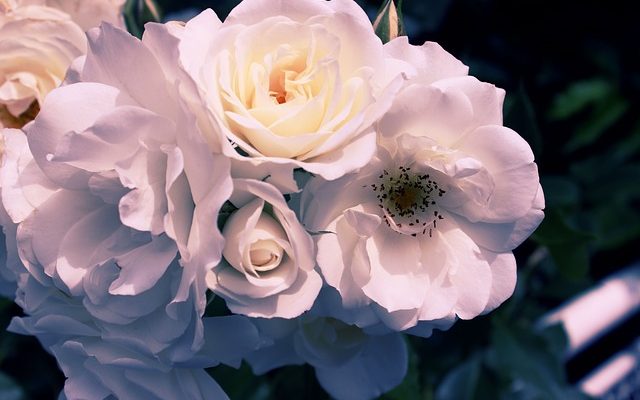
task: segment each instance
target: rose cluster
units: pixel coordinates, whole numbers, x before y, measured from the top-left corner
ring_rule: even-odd
[[[460,319],[470,319],[494,309],[513,293],[517,265],[511,251],[530,235],[543,218],[544,199],[530,145],[501,122],[504,91],[468,75],[468,68],[434,42],[413,45],[403,36],[382,44],[364,11],[351,0],[243,0],[223,22],[209,9],[186,23],[148,24],[140,41],[121,29],[120,1],[0,1],[0,87],[2,224],[4,233],[3,294],[14,297],[26,315],[12,320],[9,330],[35,336],[56,358],[67,379],[62,399],[219,399],[227,396],[205,369],[222,363],[236,367],[244,360],[259,374],[283,365],[309,363],[321,384],[334,398],[370,399],[400,384],[407,370],[407,352],[402,333],[426,337]],[[215,302],[225,304],[223,313],[211,311]]]

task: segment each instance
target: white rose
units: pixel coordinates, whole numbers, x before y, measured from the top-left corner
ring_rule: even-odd
[[[119,334],[101,324],[86,311],[80,298],[71,297],[42,285],[30,275],[22,275],[21,288],[17,301],[31,315],[13,319],[8,329],[16,333],[35,335],[46,349],[54,355],[66,378],[61,398],[74,399],[101,399],[113,396],[119,399],[157,398],[166,400],[197,399],[227,399],[226,395],[212,377],[203,369],[222,363],[238,368],[242,357],[257,347],[260,339],[254,325],[246,318],[239,316],[212,317],[204,319],[206,344],[196,357],[190,356],[182,362],[167,364],[165,356],[177,357],[169,349],[163,358],[147,352],[148,340],[155,340],[158,336],[157,332],[149,335],[149,326],[167,331],[163,335],[171,335],[176,321],[168,321],[164,324],[149,318],[144,325],[125,324],[119,328]],[[129,305],[135,310],[137,304],[134,298]],[[125,329],[129,330],[129,334],[123,335]]]
[[[68,67],[76,57],[83,55],[86,51],[86,40],[84,31],[96,26],[103,20],[125,27],[121,12],[124,0],[3,0],[0,3],[0,127],[20,128],[33,119],[37,114],[45,96],[62,82]]]
[[[270,319],[271,320],[257,319],[255,323],[263,338],[264,345],[246,357],[255,374],[262,374],[272,369],[286,365],[307,363],[314,367],[316,376],[321,386],[335,399],[363,400],[376,398],[400,384],[406,375],[408,364],[407,348],[401,334],[394,333],[379,335],[369,335],[357,326],[347,324],[334,318],[312,314],[306,314],[294,320]]]
[[[382,43],[374,34],[370,22],[362,9],[353,1],[327,1],[301,0],[293,2],[245,0],[236,7],[222,23],[210,9],[188,22],[180,35],[180,59],[185,69],[195,79],[200,99],[207,107],[201,114],[201,122],[213,124],[209,131],[222,130],[230,141],[224,145],[225,154],[256,166],[262,163],[280,165],[285,171],[300,167],[329,179],[335,179],[366,164],[375,150],[375,134],[371,125],[389,106],[402,81],[397,61],[385,55]],[[236,150],[245,152],[247,157],[240,156]]]
[[[38,4],[57,9],[62,11],[69,15],[74,22],[84,31],[99,26],[101,22],[107,22],[124,29],[125,25],[122,13],[126,0],[17,0],[22,4]]]
[[[174,367],[209,366],[221,360],[214,325],[202,319],[206,302],[205,271],[221,262],[223,238],[215,223],[219,209],[233,191],[227,158],[212,153],[203,140],[192,117],[184,113],[175,90],[176,81],[164,62],[163,31],[151,27],[145,43],[107,24],[89,34],[90,51],[78,71],[79,82],[55,89],[45,99],[39,116],[25,127],[26,136],[15,130],[5,130],[5,158],[1,176],[2,200],[8,214],[17,227],[17,249],[24,268],[18,272],[18,302],[27,316],[13,321],[12,330],[36,335],[47,346],[99,337],[106,347],[121,347],[126,359],[143,369],[169,369]],[[229,353],[254,347],[249,340],[238,343],[226,343]],[[251,336],[252,325],[245,324],[234,331],[242,337]]]
[[[469,76],[439,80],[429,85],[411,84],[400,93],[391,109],[379,123],[379,146],[377,156],[356,174],[330,182],[315,178],[303,191],[303,221],[310,230],[331,231],[318,239],[318,262],[326,282],[340,293],[343,307],[358,314],[368,311],[393,330],[403,330],[417,326],[422,321],[449,322],[454,315],[467,320],[496,307],[512,294],[516,279],[516,264],[511,251],[533,232],[543,218],[544,199],[538,180],[537,168],[529,145],[515,132],[502,126],[501,106],[504,92]]]
[[[225,299],[231,311],[254,317],[276,317],[293,318],[310,309],[322,285],[322,281],[315,269],[315,251],[312,239],[299,222],[295,214],[287,205],[284,198],[275,187],[267,183],[253,180],[234,179],[234,192],[230,200],[238,209],[227,219],[223,229],[225,244],[223,251],[224,261],[208,273],[207,282],[210,288]]]
[[[38,6],[11,7],[6,4],[0,6],[0,127],[20,128],[35,117],[45,96],[62,82],[68,67],[75,58],[83,54],[86,49],[86,40],[83,30],[71,20],[67,14],[53,8]]]

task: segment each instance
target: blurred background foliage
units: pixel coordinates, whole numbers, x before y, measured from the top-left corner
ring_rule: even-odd
[[[452,399],[575,399],[583,397],[571,386],[585,371],[567,370],[562,357],[566,339],[560,327],[536,328],[538,318],[597,281],[637,260],[640,235],[640,96],[640,26],[627,1],[565,0],[560,1],[508,0],[405,0],[403,4],[404,27],[413,45],[434,40],[470,67],[470,74],[507,90],[504,111],[505,125],[519,132],[531,145],[535,153],[546,198],[546,218],[536,233],[515,252],[519,266],[519,277],[515,295],[496,311],[470,321],[460,321],[448,332],[436,332],[430,339],[408,338],[411,353],[409,374],[400,386],[382,397],[387,400]],[[4,332],[0,334],[0,399],[55,399],[64,379],[52,358],[42,351],[35,339]],[[324,399],[329,398],[318,385],[311,367],[286,367],[256,378],[246,364],[238,370],[221,366],[210,371],[232,399]],[[156,4],[143,0],[128,2],[127,21],[132,33],[140,36],[142,22],[159,18],[187,18],[203,8],[212,7],[222,19],[239,2],[235,0],[157,0]],[[6,327],[12,315],[20,315],[19,308],[6,299],[0,302],[0,322]],[[382,0],[358,0],[373,20]],[[636,328],[632,328],[625,341],[640,334]]]

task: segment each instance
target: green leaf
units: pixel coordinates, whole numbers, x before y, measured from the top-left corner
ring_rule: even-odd
[[[124,7],[123,12],[126,25],[129,32],[136,37],[141,38],[144,31],[144,25],[148,22],[160,22],[162,19],[161,11],[155,0],[127,0]]]
[[[585,277],[589,267],[589,255],[588,244],[597,238],[592,233],[575,228],[570,224],[568,219],[557,209],[550,208],[545,211],[545,218],[540,226],[532,237],[537,242],[547,247],[560,273],[566,277],[574,280],[578,280]]]
[[[505,125],[517,131],[531,146],[536,158],[540,157],[542,150],[542,145],[543,141],[534,107],[531,101],[524,84],[521,83],[515,94],[508,94],[505,100],[505,110],[504,115]]]
[[[377,14],[373,24],[373,28],[377,36],[381,39],[383,43],[386,43],[396,38],[396,37],[405,35],[403,19],[401,10],[402,4],[402,0],[398,0],[398,5],[396,6],[393,0],[385,0]]]
[[[578,243],[582,244],[590,242],[596,238],[592,233],[573,227],[568,220],[559,210],[552,208],[545,209],[545,218],[541,224],[532,236],[535,241],[543,245],[560,245],[568,243]]]
[[[569,177],[561,176],[543,176],[541,179],[541,184],[544,189],[546,208],[574,208],[580,203],[581,195],[580,188],[576,182]]]
[[[435,399],[438,400],[472,400],[477,398],[475,396],[479,383],[481,368],[481,361],[478,353],[470,359],[461,364],[446,375],[442,382],[437,389]]]
[[[565,91],[556,96],[550,110],[550,118],[557,120],[566,119],[575,114],[583,110],[590,105],[610,96],[615,89],[610,81],[603,79],[598,78],[590,80],[577,82],[572,85]]]
[[[576,130],[573,136],[565,147],[565,151],[570,152],[574,151],[580,148],[593,143],[607,130],[615,124],[626,113],[629,108],[629,104],[627,100],[619,97],[606,100],[599,104],[594,113],[592,113],[591,117],[581,124]]]
[[[21,400],[25,398],[24,392],[11,377],[1,372],[0,373],[0,399],[7,400]]]
[[[556,353],[559,346],[558,340],[562,340],[554,326],[553,331],[541,335],[529,327],[517,327],[495,318],[492,334],[492,347],[495,352],[492,358],[496,372],[506,375],[511,378],[511,386],[502,398],[535,399],[562,400],[583,398],[574,389],[567,384],[560,352]]]
[[[247,363],[243,362],[240,368],[236,369],[225,365],[221,365],[213,368],[209,368],[207,371],[220,385],[228,396],[232,399],[265,400],[269,398],[270,389],[268,383],[263,379],[254,375],[251,369]]]

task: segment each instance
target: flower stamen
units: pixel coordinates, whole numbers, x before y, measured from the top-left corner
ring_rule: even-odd
[[[378,176],[379,182],[369,185],[377,195],[378,207],[382,209],[386,224],[395,231],[402,234],[408,234],[415,237],[419,234],[432,236],[433,229],[437,229],[437,221],[444,218],[438,209],[436,199],[441,197],[447,192],[440,188],[437,182],[431,178],[429,174],[411,173],[411,167],[398,166],[397,170],[391,171],[384,169]]]

